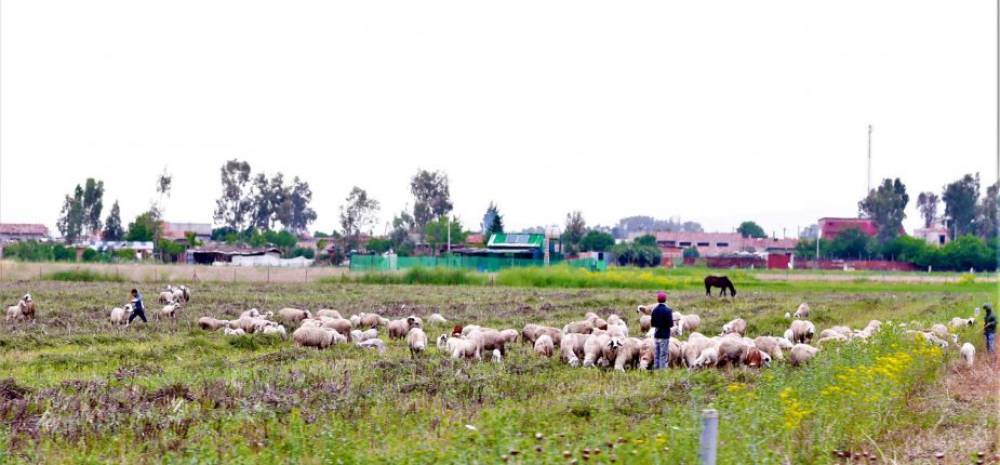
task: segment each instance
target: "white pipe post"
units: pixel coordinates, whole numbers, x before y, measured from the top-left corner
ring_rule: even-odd
[[[702,411],[702,423],[703,427],[700,439],[699,458],[700,465],[716,465],[718,432],[718,412],[714,409],[707,409]]]

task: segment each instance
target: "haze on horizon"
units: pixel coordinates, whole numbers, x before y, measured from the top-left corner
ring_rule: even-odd
[[[866,186],[866,127],[874,124],[872,178],[901,177],[911,195],[906,230],[919,225],[914,199],[920,191],[935,191],[966,173],[981,172],[984,188],[995,180],[997,165],[997,5],[989,2],[839,2],[824,5],[794,1],[686,3],[526,2],[305,2],[275,6],[262,2],[88,2],[11,0],[0,6],[0,217],[5,222],[42,222],[54,232],[63,197],[89,176],[105,180],[105,212],[119,199],[125,223],[150,206],[156,177],[165,167],[174,177],[172,197],[165,203],[167,220],[209,223],[220,191],[219,169],[226,159],[248,160],[254,170],[300,177],[311,185],[318,219],[309,230],[338,229],[338,209],[353,185],[362,187],[381,203],[381,226],[412,201],[408,181],[419,167],[448,173],[455,212],[467,228],[475,230],[489,202],[497,201],[509,229],[563,223],[567,211],[581,210],[589,224],[613,225],[621,216],[642,215],[698,221],[708,230],[730,231],[743,220],[756,220],[770,233],[793,235],[823,216],[855,216]]]

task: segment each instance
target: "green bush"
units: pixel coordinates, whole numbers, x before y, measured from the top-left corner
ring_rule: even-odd
[[[53,252],[53,245],[46,243],[42,243],[35,241],[26,241],[13,243],[5,246],[3,250],[3,257],[20,261],[50,261],[54,259]]]
[[[95,262],[100,261],[100,255],[97,251],[93,249],[88,248],[83,251],[82,258],[83,262]]]
[[[76,257],[75,250],[71,248],[66,247],[60,244],[58,244],[53,247],[53,259],[56,261],[75,261]]]
[[[700,254],[697,248],[692,246],[685,249],[684,249],[682,253],[684,258],[697,258],[701,255]]]

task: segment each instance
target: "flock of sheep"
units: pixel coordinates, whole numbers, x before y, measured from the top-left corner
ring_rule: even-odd
[[[655,342],[652,336],[651,315],[654,305],[637,307],[640,330],[646,337],[631,337],[627,322],[615,313],[605,319],[590,311],[582,320],[570,322],[561,328],[528,323],[521,330],[488,328],[477,325],[458,325],[436,339],[437,348],[451,358],[481,360],[486,356],[497,362],[504,360],[508,346],[519,341],[529,344],[538,356],[551,357],[557,354],[570,366],[613,368],[617,370],[652,368],[654,362]],[[374,313],[360,313],[346,318],[334,309],[321,309],[315,312],[292,308],[284,308],[275,313],[249,309],[236,319],[224,320],[206,316],[198,320],[199,328],[211,331],[222,331],[226,336],[259,333],[287,336],[286,325],[298,327],[291,334],[293,341],[300,346],[324,349],[337,344],[353,343],[360,347],[384,351],[387,344],[378,336],[383,329],[390,339],[405,339],[412,356],[416,357],[428,349],[428,337],[423,328],[423,319],[415,315],[391,320]],[[817,355],[821,348],[810,345],[817,334],[816,326],[808,320],[810,307],[803,302],[794,314],[786,313],[786,318],[793,320],[782,336],[763,335],[752,339],[746,336],[747,322],[739,317],[723,325],[720,335],[710,337],[698,332],[702,322],[698,315],[673,312],[674,323],[669,344],[668,366],[694,369],[730,366],[767,367],[775,360],[783,361],[787,350],[792,366],[801,365]],[[881,329],[881,322],[872,319],[864,329],[854,330],[846,326],[834,326],[818,332],[817,345],[855,340],[865,341]],[[158,302],[164,305],[154,316],[176,319],[179,311],[191,300],[191,290],[185,286],[168,286],[159,295]],[[935,324],[928,330],[907,330],[906,334],[923,339],[944,349],[958,345],[958,338],[945,324]],[[7,310],[7,322],[35,321],[35,303],[29,293]],[[110,310],[110,320],[113,325],[127,325],[133,309],[131,304]],[[975,356],[975,347],[966,341],[958,350],[963,363],[971,369]],[[974,318],[955,318],[948,323],[954,329],[975,325]],[[428,316],[428,323],[445,326],[449,322],[438,313]]]
[[[612,314],[605,319],[592,312],[585,314],[582,320],[569,322],[561,328],[528,323],[521,330],[488,328],[477,325],[456,325],[436,339],[436,346],[445,355],[455,359],[483,360],[485,356],[496,362],[502,361],[509,346],[519,341],[530,345],[537,356],[550,357],[557,355],[570,366],[614,368],[619,371],[630,369],[650,369],[654,362],[655,345],[651,323],[652,306],[638,306],[639,327],[646,337],[630,337],[628,323],[620,315]],[[811,308],[803,302],[794,314],[786,314],[792,321],[782,336],[763,335],[752,339],[746,336],[747,322],[739,318],[724,324],[720,335],[710,337],[698,332],[702,322],[698,315],[675,312],[669,347],[668,366],[695,369],[732,366],[767,367],[775,360],[788,360],[794,367],[804,364],[820,352],[820,348],[810,345],[815,337],[817,345],[854,340],[865,341],[881,329],[881,322],[872,319],[864,329],[854,330],[845,326],[835,326],[818,333],[814,324],[807,319]],[[412,357],[416,357],[428,350],[429,345],[423,319],[415,315],[392,320],[373,313],[361,313],[347,317],[332,309],[321,309],[315,312],[292,308],[284,308],[275,313],[250,309],[231,321],[205,316],[197,321],[202,329],[233,335],[256,333],[287,335],[286,325],[298,327],[290,335],[299,346],[324,349],[334,345],[352,343],[360,347],[384,351],[387,343],[378,337],[383,330],[390,339],[405,340]],[[951,335],[945,325],[934,325],[930,331],[910,331],[941,347],[948,347],[947,337],[957,344],[957,335]],[[974,356],[974,347],[966,342],[960,350],[963,360],[971,367]],[[449,322],[438,313],[428,316],[428,322],[441,327]],[[972,324],[975,320],[955,318],[952,327]]]

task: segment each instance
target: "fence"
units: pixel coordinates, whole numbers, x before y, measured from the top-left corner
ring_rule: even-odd
[[[539,267],[544,266],[544,261],[537,259],[527,259],[508,257],[498,257],[464,256],[458,255],[434,257],[430,256],[410,257],[367,255],[356,255],[351,257],[349,270],[359,272],[381,272],[401,270],[413,268],[450,268],[474,270],[481,272],[497,272],[506,268]],[[592,258],[568,260],[554,258],[550,260],[550,265],[564,264],[574,267],[584,268],[594,271],[602,271],[606,269],[606,263]]]

